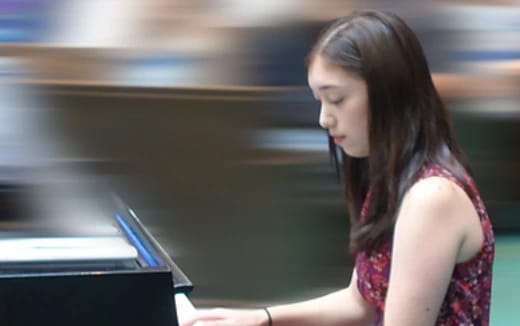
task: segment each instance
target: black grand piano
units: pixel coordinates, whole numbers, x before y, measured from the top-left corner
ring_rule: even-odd
[[[73,182],[61,175],[58,182],[45,181],[30,185],[4,181],[0,186],[0,324],[11,326],[51,325],[55,326],[76,325],[139,325],[162,326],[178,325],[179,315],[194,309],[186,295],[193,287],[188,279],[144,226],[134,212],[119,198],[96,182],[78,181],[76,176]]]

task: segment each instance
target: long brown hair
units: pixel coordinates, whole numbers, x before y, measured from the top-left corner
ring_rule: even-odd
[[[355,158],[347,156],[343,151],[338,151],[329,137],[329,145],[332,158],[344,182],[351,223],[350,249],[354,252],[374,250],[391,236],[402,197],[425,164],[438,163],[450,171],[465,184],[463,176],[464,170],[471,174],[469,164],[453,136],[450,120],[444,105],[433,83],[423,50],[414,32],[396,15],[383,11],[366,10],[354,12],[333,22],[323,30],[306,59],[307,68],[318,54],[342,68],[361,77],[366,82],[369,101],[369,139],[370,153],[368,158]],[[360,211],[369,188],[372,196],[364,220],[360,220]]]

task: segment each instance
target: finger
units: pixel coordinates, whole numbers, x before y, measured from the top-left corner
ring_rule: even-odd
[[[199,326],[201,322],[208,321],[212,321],[222,319],[227,316],[226,309],[217,308],[215,309],[210,309],[198,310],[184,321],[181,321],[180,326]]]
[[[212,320],[202,321],[198,321],[192,326],[233,326],[236,324],[227,319],[220,319],[218,320]]]

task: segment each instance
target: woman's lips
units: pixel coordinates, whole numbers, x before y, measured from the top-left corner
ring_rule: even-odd
[[[345,136],[332,136],[333,140],[336,144],[338,144],[345,139]]]

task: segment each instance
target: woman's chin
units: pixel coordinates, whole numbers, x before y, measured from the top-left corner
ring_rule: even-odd
[[[357,158],[364,158],[369,156],[369,154],[367,151],[352,149],[354,148],[346,148],[342,146],[342,148],[346,155],[350,157]]]

